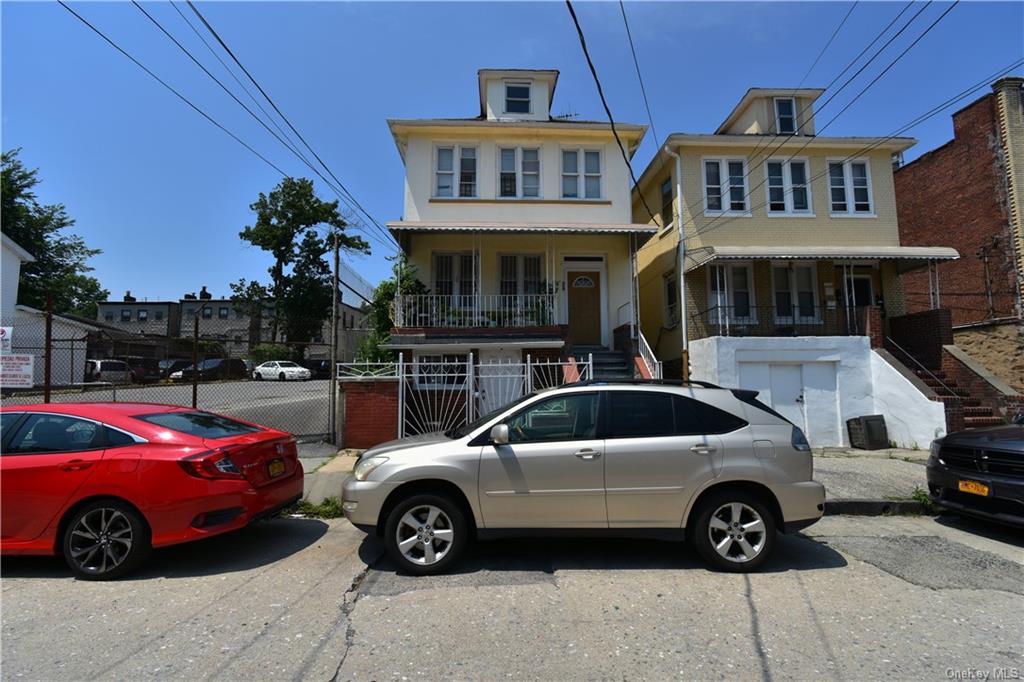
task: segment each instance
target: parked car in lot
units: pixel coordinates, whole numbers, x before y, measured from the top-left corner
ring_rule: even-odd
[[[201,539],[238,529],[257,519],[265,518],[296,502],[302,496],[303,476],[294,439],[287,433],[210,413],[174,406],[126,403],[68,403],[0,407],[2,454],[0,461],[0,521],[3,527],[0,554],[62,555],[77,578],[106,579],[121,576],[140,564],[153,548]]]
[[[85,382],[101,382],[119,384],[131,383],[132,377],[131,368],[123,361],[110,359],[94,359],[85,361]]]
[[[461,428],[392,441],[366,451],[343,486],[343,510],[349,521],[366,532],[381,535],[392,557],[406,572],[420,574],[440,573],[454,564],[471,538],[560,533],[688,538],[701,556],[719,570],[750,571],[760,567],[774,549],[777,531],[792,532],[815,523],[823,514],[824,486],[812,480],[812,455],[802,431],[756,399],[755,391],[730,390],[699,382],[590,381],[533,394]]]
[[[131,374],[131,380],[135,383],[149,383],[158,381],[162,378],[160,365],[158,360],[152,358],[148,358],[133,356],[125,356],[118,358],[122,361],[129,367]]]
[[[198,365],[198,379],[202,381],[234,379],[243,379],[248,377],[244,363],[241,359],[225,358],[203,360]],[[192,381],[196,370],[190,363],[188,366],[170,374],[171,381]]]
[[[165,379],[170,378],[171,374],[190,366],[192,365],[191,361],[182,359],[167,359],[159,361],[159,364],[161,372],[161,378]]]
[[[331,378],[331,361],[328,359],[313,359],[304,361],[300,364],[310,370],[313,379],[327,379]]]
[[[257,366],[253,371],[252,377],[256,380],[261,380],[266,379],[283,381],[290,380],[309,380],[312,375],[310,370],[292,361],[268,361]]]
[[[953,433],[932,442],[930,455],[927,464],[927,480],[930,498],[939,506],[964,514],[1012,525],[1024,527],[1024,426],[1016,424],[975,429]]]

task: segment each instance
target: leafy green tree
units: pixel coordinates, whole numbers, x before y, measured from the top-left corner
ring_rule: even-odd
[[[2,202],[0,212],[3,232],[35,257],[35,262],[22,264],[19,287],[19,303],[40,309],[45,308],[48,296],[52,296],[53,311],[60,313],[73,313],[91,318],[96,318],[98,301],[108,298],[110,293],[101,287],[97,279],[84,273],[93,271],[86,261],[102,251],[87,247],[81,237],[64,232],[75,224],[62,204],[39,204],[34,188],[40,183],[37,169],[27,169],[18,157],[20,149],[3,152],[0,162],[2,166]]]
[[[372,326],[372,330],[360,344],[356,352],[356,359],[363,362],[381,362],[393,359],[394,353],[380,347],[390,339],[390,331],[394,327],[393,311],[396,295],[399,291],[404,295],[425,294],[428,288],[416,278],[416,267],[402,262],[396,262],[392,269],[392,277],[381,282],[374,290],[369,315]]]
[[[249,321],[248,335],[250,348],[262,343],[262,321],[270,296],[267,287],[254,280],[247,282],[243,277],[236,282],[228,284],[232,291],[231,299],[236,309],[242,311],[247,317]]]
[[[318,329],[330,311],[330,291],[329,276],[326,308],[318,287],[324,270],[329,273],[329,266],[323,262],[323,256],[330,247],[330,237],[320,238],[314,228],[323,225],[329,226],[331,235],[338,234],[341,249],[350,252],[369,253],[369,246],[362,238],[345,234],[346,222],[338,211],[339,202],[324,202],[315,195],[312,181],[305,178],[284,178],[268,195],[262,193],[250,207],[256,214],[256,222],[239,232],[242,239],[270,253],[275,261],[268,271],[272,279],[269,289],[273,302],[272,336],[276,339],[278,330],[287,324],[293,325],[288,337],[289,341],[307,341],[312,330]],[[294,322],[288,323],[286,317]]]

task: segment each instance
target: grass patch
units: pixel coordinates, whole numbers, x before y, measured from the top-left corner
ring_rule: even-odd
[[[312,503],[305,499],[301,500],[294,509],[294,513],[313,518],[322,518],[326,519],[335,518],[339,518],[343,516],[342,505],[341,500],[337,497],[332,496],[326,498],[318,504]]]
[[[937,515],[942,511],[930,498],[927,491],[919,486],[916,486],[911,496],[913,500],[921,504],[926,514],[933,515]]]

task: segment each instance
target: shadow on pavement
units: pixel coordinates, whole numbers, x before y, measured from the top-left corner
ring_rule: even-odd
[[[949,512],[935,517],[935,521],[941,525],[1009,544],[1018,547],[1024,548],[1024,529],[1010,526],[994,522]]]
[[[533,572],[551,575],[557,570],[643,570],[688,569],[709,570],[708,566],[687,543],[640,539],[600,538],[517,539],[476,542],[470,546],[461,560],[447,575],[454,576],[493,572]],[[800,534],[784,535],[779,534],[774,554],[758,572],[765,573],[843,568],[848,562],[840,553],[823,542]],[[383,543],[379,538],[368,536],[360,548],[360,557],[378,571],[401,575],[395,563],[382,551]]]
[[[199,577],[248,570],[265,566],[286,558],[317,542],[328,531],[328,525],[321,520],[297,518],[278,518],[257,523],[237,531],[211,538],[155,550],[139,569],[118,580],[122,581],[143,580],[159,577],[172,578]],[[3,558],[0,574],[3,578],[71,578],[72,574],[61,557],[35,557],[9,556]]]

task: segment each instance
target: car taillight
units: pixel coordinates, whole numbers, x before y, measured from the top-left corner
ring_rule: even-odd
[[[807,440],[804,434],[800,428],[793,426],[791,438],[791,444],[794,449],[804,452],[810,452],[811,449]]]
[[[242,472],[230,457],[230,449],[222,449],[206,451],[185,457],[178,461],[179,466],[188,474],[198,478],[209,479],[244,479]]]

